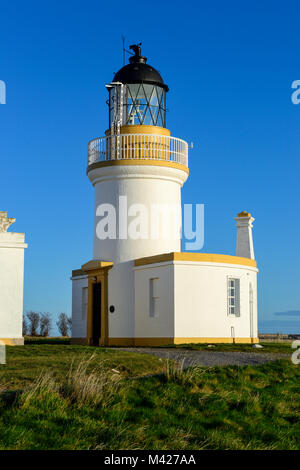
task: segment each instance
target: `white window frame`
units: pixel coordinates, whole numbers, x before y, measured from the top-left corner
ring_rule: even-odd
[[[240,278],[231,277],[227,277],[227,314],[230,316],[240,317]]]

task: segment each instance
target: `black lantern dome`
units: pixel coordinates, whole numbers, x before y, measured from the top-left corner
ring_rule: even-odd
[[[110,98],[109,97],[110,119],[110,127],[113,126],[116,120],[122,121],[122,125],[146,125],[166,127],[166,92],[169,90],[158,71],[150,65],[146,64],[147,58],[142,56],[140,44],[130,46],[134,53],[129,60],[130,63],[121,68],[115,75],[113,81],[109,86]],[[116,106],[116,102],[121,103],[122,113],[121,117]],[[120,96],[119,86],[122,86],[122,99]]]
[[[146,63],[148,58],[141,56],[141,49],[140,45],[133,45],[129,48],[134,50],[135,54],[129,59],[130,63],[121,68],[114,76],[113,82],[120,82],[125,84],[136,83],[142,83],[154,84],[160,86],[168,92],[168,86],[164,82],[159,72],[153,67],[147,64]]]

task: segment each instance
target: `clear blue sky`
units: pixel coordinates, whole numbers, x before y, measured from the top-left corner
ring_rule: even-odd
[[[150,63],[160,71],[169,87],[167,126],[175,136],[194,142],[195,149],[190,152],[190,177],[183,190],[183,203],[205,203],[205,245],[202,251],[235,254],[235,223],[233,219],[237,212],[248,209],[255,218],[254,233],[255,251],[259,266],[259,315],[269,328],[279,329],[280,322],[292,322],[294,332],[300,322],[300,315],[274,315],[275,312],[300,311],[299,264],[299,141],[300,107],[291,103],[291,82],[300,78],[299,53],[299,2],[249,1],[183,2],[173,1],[129,2],[69,1],[28,1],[1,2],[0,55],[0,78],[7,84],[7,105],[0,105],[0,145],[1,167],[0,208],[18,219],[12,230],[25,232],[29,246],[26,252],[24,310],[71,313],[71,271],[92,257],[93,218],[93,189],[85,174],[88,140],[103,135],[108,123],[105,85],[122,65],[121,34],[125,35],[127,44],[143,41],[143,51]]]

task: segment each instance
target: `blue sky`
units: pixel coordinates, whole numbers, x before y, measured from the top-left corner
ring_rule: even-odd
[[[273,315],[277,312],[300,311],[299,266],[299,140],[300,106],[291,103],[292,82],[300,78],[299,55],[299,3],[266,1],[166,2],[103,2],[86,0],[82,1],[14,1],[1,3],[0,54],[0,78],[7,84],[7,105],[0,105],[0,149],[1,165],[0,210],[7,210],[9,216],[18,218],[13,231],[26,232],[28,247],[26,252],[24,310],[49,311],[55,315],[63,311],[71,313],[71,290],[70,273],[92,257],[93,219],[93,189],[85,174],[88,140],[102,135],[107,127],[108,117],[105,85],[122,65],[121,35],[125,35],[127,44],[143,41],[143,53],[151,64],[158,69],[169,86],[167,126],[173,135],[195,143],[190,155],[190,177],[182,192],[183,203],[205,203],[205,252],[235,254],[235,215],[242,210],[250,211],[254,217],[254,243],[259,269],[259,315],[269,329],[299,331],[300,315]]]

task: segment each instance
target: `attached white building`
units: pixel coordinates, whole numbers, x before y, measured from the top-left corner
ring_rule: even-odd
[[[252,241],[252,216],[244,211],[236,218],[238,230],[236,256],[203,253],[181,252],[181,189],[188,177],[188,146],[186,142],[172,136],[166,126],[166,95],[168,88],[159,73],[146,63],[146,58],[141,56],[139,46],[133,46],[134,54],[127,65],[122,68],[107,87],[109,91],[109,127],[104,137],[93,140],[89,143],[87,174],[95,189],[94,258],[72,273],[72,339],[74,343],[96,345],[136,345],[143,346],[203,342],[257,342],[257,270]],[[151,217],[156,209],[162,210],[156,218]]]
[[[0,342],[9,345],[20,345],[24,344],[22,333],[23,305],[23,289],[24,267],[24,251],[27,246],[24,233],[7,232],[8,228],[14,223],[16,219],[7,217],[7,212],[0,211]]]

